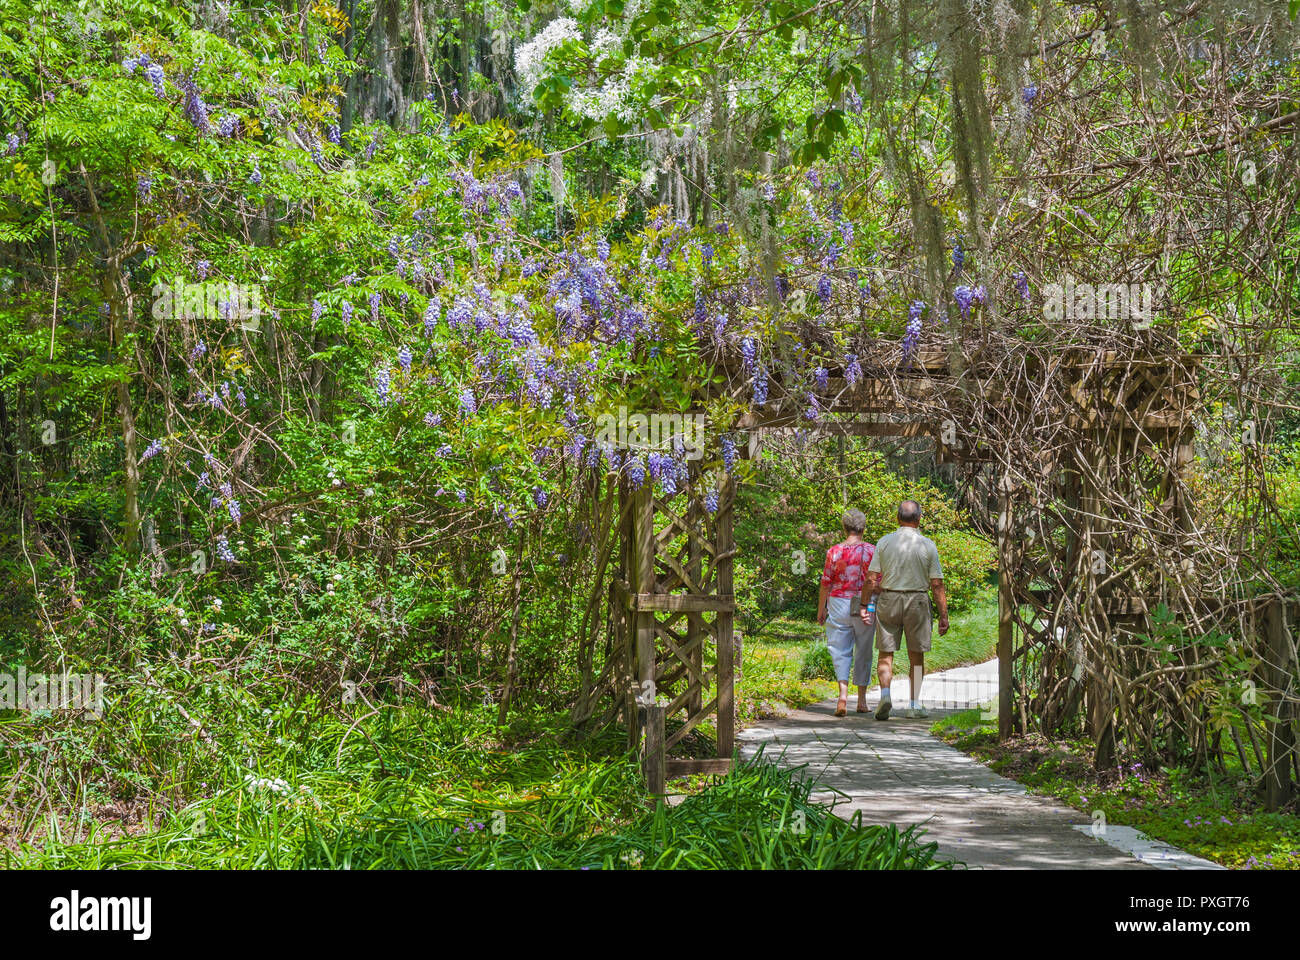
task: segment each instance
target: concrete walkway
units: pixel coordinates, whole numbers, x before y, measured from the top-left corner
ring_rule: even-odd
[[[989,664],[927,676],[923,690],[930,719],[906,719],[907,682],[890,684],[895,710],[884,723],[873,718],[879,692],[873,689],[867,697],[872,713],[856,714],[856,690],[851,688],[848,716],[836,719],[834,699],[793,712],[783,719],[758,722],[737,733],[742,756],[751,756],[765,743],[767,756],[793,766],[805,765],[825,789],[815,796],[836,801],[835,813],[847,819],[861,810],[864,823],[924,824],[927,840],[938,842],[940,855],[965,862],[971,868],[1215,869],[1216,865],[1150,840],[1130,828],[1109,827],[1101,838],[1094,836],[1089,816],[1048,799],[1029,795],[1023,785],[995,774],[982,764],[929,734],[930,724],[957,709],[940,707],[940,701],[971,707],[985,695],[957,700],[958,684],[989,673]],[[996,701],[996,663],[992,661],[993,697]]]

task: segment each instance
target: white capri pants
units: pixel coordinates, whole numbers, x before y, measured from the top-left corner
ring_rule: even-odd
[[[865,687],[872,685],[872,661],[875,621],[869,626],[863,623],[860,614],[860,597],[832,597],[828,597],[826,627],[827,641],[838,681],[847,682],[852,666],[853,684]]]

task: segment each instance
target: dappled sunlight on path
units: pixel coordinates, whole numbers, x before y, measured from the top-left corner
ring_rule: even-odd
[[[933,720],[956,711],[937,706],[977,674],[997,673],[996,662],[928,676],[923,693],[929,719],[907,719],[907,679],[890,685],[896,708],[887,722],[873,718],[879,692],[873,689],[868,696],[869,713],[854,713],[855,697],[850,696],[848,716],[835,718],[833,699],[795,711],[785,718],[752,724],[737,735],[743,757],[751,756],[765,744],[766,754],[792,766],[805,765],[826,789],[821,795],[836,802],[836,813],[846,818],[861,810],[864,823],[924,824],[928,839],[938,843],[940,855],[963,861],[972,868],[1128,869],[1213,867],[1161,844],[1138,849],[1136,855],[1110,845],[1119,842],[1133,846],[1133,839],[1111,827],[1110,844],[1092,836],[1089,816],[1049,799],[1030,795],[1021,784],[996,774],[982,764],[929,734]]]

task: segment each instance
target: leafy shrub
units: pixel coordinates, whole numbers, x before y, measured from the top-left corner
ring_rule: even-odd
[[[833,661],[828,645],[823,638],[809,643],[804,650],[800,661],[799,680],[822,679],[834,681],[836,678]]]

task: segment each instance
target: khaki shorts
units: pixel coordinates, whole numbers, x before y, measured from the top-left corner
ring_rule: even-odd
[[[876,633],[876,646],[881,653],[892,653],[900,650],[900,641],[905,637],[908,650],[914,652],[928,652],[931,648],[931,624],[932,616],[929,592],[897,592],[887,591],[879,594],[876,606],[876,618],[878,625]]]

